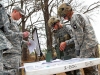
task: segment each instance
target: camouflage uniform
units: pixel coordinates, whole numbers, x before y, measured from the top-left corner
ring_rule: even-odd
[[[54,34],[54,39],[55,39],[53,43],[54,44],[56,45],[58,43],[65,42],[67,43],[67,45],[64,51],[64,58],[65,60],[69,59],[74,58],[76,57],[75,50],[74,39],[73,41],[74,38],[72,32],[71,26],[69,25],[64,25],[63,27],[57,30],[56,31]],[[73,73],[76,71],[69,71],[71,72],[66,72],[67,75],[76,75],[76,73]],[[60,42],[58,42],[58,41],[59,41]],[[78,70],[77,69],[77,71],[78,71]]]
[[[93,28],[89,20],[84,14],[78,13],[73,12],[71,5],[68,3],[62,3],[58,8],[58,9],[57,11],[59,16],[65,18],[63,19],[67,19],[71,21],[71,24],[72,30],[74,34],[73,36],[75,37],[74,39],[75,47],[75,51],[77,56],[83,58],[95,58],[99,56],[99,53],[97,48],[98,42],[97,42]],[[87,68],[84,69],[85,75],[98,75],[98,73],[96,69],[96,66]]]
[[[1,73],[3,70],[3,51],[9,49],[13,48],[12,47],[12,46],[8,39],[6,38],[4,33],[0,30],[0,75],[4,75]]]
[[[0,22],[1,20],[0,24],[1,26],[1,23],[5,23],[4,26],[3,30],[4,28],[4,32],[5,34],[7,39],[10,41],[13,46],[11,49],[10,47],[9,50],[4,50],[3,53],[3,62],[4,68],[3,69],[4,75],[19,75],[18,70],[19,72],[19,68],[21,61],[21,50],[22,36],[22,32],[19,31],[19,28],[17,23],[12,20],[11,19],[11,23],[8,21],[10,21],[6,12],[4,8],[2,8],[2,13],[3,11],[2,16],[0,15],[2,18],[2,20],[0,17]],[[0,48],[4,49],[3,48],[4,47],[4,48],[8,48],[7,46],[11,45],[9,44],[6,46],[5,43],[8,43],[10,42],[5,42],[8,40],[3,41],[3,39],[1,39],[4,37],[2,33],[1,34],[1,30],[0,32],[0,36],[2,34],[2,38],[0,37],[0,41],[3,42],[4,42],[4,45],[1,45],[0,43],[0,46],[3,46],[3,47],[2,47],[1,47]],[[2,54],[1,52],[0,54]]]
[[[12,45],[9,40],[5,37],[4,31],[3,27],[4,29],[4,25],[7,25],[7,22],[3,22],[5,21],[3,19],[6,15],[3,17],[3,16],[5,12],[4,13],[5,9],[0,3],[0,75],[3,75],[3,55],[2,55],[4,50],[11,49],[12,47]]]
[[[21,61],[21,51],[22,37],[22,32],[19,31],[19,28],[17,23],[12,20],[11,19],[11,23],[9,27],[11,31],[12,29],[13,33],[12,35],[10,31],[9,33],[11,34],[5,33],[7,38],[8,38],[13,45],[13,48],[5,51],[3,52],[4,62],[4,68],[6,74],[7,72],[7,75],[9,74],[10,75],[20,75],[16,73],[18,73],[18,69],[20,65]]]
[[[56,30],[56,32],[54,34],[55,41],[54,42],[55,42],[55,44],[61,43],[61,42],[66,42],[68,46],[66,46],[65,50],[64,50],[64,53],[65,55],[64,55],[65,57],[69,57],[68,59],[75,57],[75,53],[74,53],[75,52],[75,46],[74,46],[74,42],[73,39],[70,39],[70,38],[73,38],[72,30],[71,30],[71,26],[70,25],[65,25],[61,28],[60,29]],[[66,60],[67,58],[65,58]],[[71,35],[71,36],[70,36]],[[70,39],[70,40],[69,39]]]
[[[75,44],[75,48],[78,52],[79,53],[79,57],[84,58],[97,58],[99,54],[98,55],[99,51],[98,53],[97,48],[98,43],[96,39],[94,31],[92,26],[89,20],[84,14],[74,13],[72,16],[71,21],[71,25],[73,29],[73,31],[75,35],[75,41],[74,39]],[[96,66],[93,67],[85,68],[84,69],[85,75],[98,75],[98,73],[96,69]]]

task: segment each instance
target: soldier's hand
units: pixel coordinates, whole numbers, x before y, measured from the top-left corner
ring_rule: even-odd
[[[65,43],[67,42],[61,42],[60,45],[60,49],[62,52],[65,48],[67,44]]]
[[[28,37],[30,33],[28,31],[24,31],[26,32],[23,32],[23,36],[24,38]]]
[[[29,46],[32,44],[28,41],[27,44]]]

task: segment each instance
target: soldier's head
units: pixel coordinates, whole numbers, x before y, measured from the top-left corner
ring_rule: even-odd
[[[54,27],[56,23],[60,22],[60,19],[55,17],[50,17],[50,19],[48,21],[48,26],[50,27]]]
[[[21,17],[26,15],[25,14],[24,10],[18,7],[14,7],[12,11],[12,14],[11,15],[14,20],[20,20],[18,19],[23,18]]]
[[[67,3],[63,3],[58,7],[57,14],[58,12],[58,16],[63,17],[65,19],[66,19],[70,20],[70,16],[71,16],[72,9],[71,5],[70,5]]]
[[[55,17],[50,17],[50,19],[48,21],[48,25],[49,27],[54,29],[55,28],[59,27],[60,19]]]

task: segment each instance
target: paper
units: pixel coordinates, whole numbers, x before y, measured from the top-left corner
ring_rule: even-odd
[[[41,50],[39,46],[40,46],[38,39],[38,35],[36,31],[36,29],[33,34],[33,38],[34,40],[29,39],[29,42],[32,44],[29,46],[28,47],[30,54],[34,51],[37,53],[37,56],[40,56],[40,50]]]
[[[37,54],[37,56],[40,56],[40,46],[39,48],[40,44],[39,43],[37,31],[35,30],[33,34],[33,36],[36,48],[35,51]]]
[[[29,51],[31,54],[34,50],[35,48],[36,50],[36,45],[38,45],[34,42],[36,41],[34,41],[30,39],[29,38],[29,42],[32,44],[28,46]]]

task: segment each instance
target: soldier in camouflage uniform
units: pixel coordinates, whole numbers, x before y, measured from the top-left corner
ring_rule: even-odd
[[[0,75],[3,75],[3,52],[4,50],[11,49],[13,47],[9,40],[6,38],[4,33],[3,26],[8,24],[6,23],[8,22],[3,22],[2,19],[3,21],[3,17],[2,16],[6,17],[4,16],[7,16],[1,13],[7,13],[3,11],[5,10],[5,9],[1,3],[0,5]]]
[[[72,29],[70,25],[64,25],[60,23],[60,19],[59,19],[55,17],[51,17],[48,21],[49,28],[50,26],[53,30],[54,40],[53,44],[55,44],[55,46],[59,45],[57,50],[57,47],[56,49],[56,53],[58,49],[59,51],[59,47],[62,52],[63,52],[64,56],[60,58],[62,59],[62,58],[66,60],[69,59],[77,57],[76,56],[75,51],[75,47],[73,37]],[[76,75],[75,71],[69,71],[71,72],[66,72],[67,75]],[[59,55],[58,53],[57,55]]]
[[[68,3],[64,3],[60,5],[58,9],[58,14],[59,16],[64,18],[65,19],[69,20],[71,24],[72,30],[74,34],[75,38],[74,40],[75,44],[75,47],[78,57],[83,58],[97,58],[99,56],[98,47],[97,48],[98,43],[96,39],[96,37],[92,26],[87,16],[83,14],[79,13],[77,13],[73,12],[71,5],[67,4]],[[84,68],[84,71],[85,75],[98,75],[98,71],[96,66],[94,66],[92,67]]]
[[[13,46],[11,49],[5,50],[3,52],[3,67],[4,65],[3,70],[3,75],[20,75],[19,72],[19,68],[21,61],[21,53],[22,49],[21,51],[21,45],[23,41],[22,42],[23,37],[26,38],[24,37],[28,37],[29,33],[27,31],[22,33],[22,32],[19,31],[19,29],[18,25],[15,20],[18,20],[23,17],[21,16],[24,15],[24,11],[20,8],[18,7],[13,8],[13,12],[12,10],[10,21],[7,14],[5,10],[6,9],[0,11],[1,12],[2,11],[2,17],[1,15],[2,19],[0,17],[0,21],[2,21],[0,23],[6,23],[7,24],[2,24],[4,28],[3,29],[7,39],[10,41]],[[24,45],[26,43],[27,45],[27,42],[24,41]],[[4,40],[3,42],[5,42]],[[5,45],[4,47],[6,47]]]

